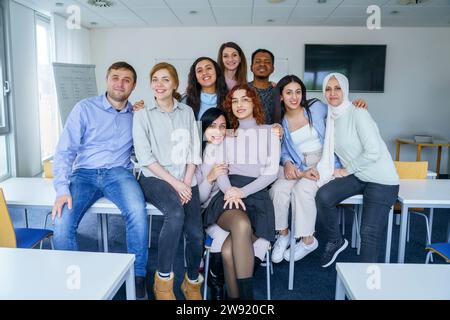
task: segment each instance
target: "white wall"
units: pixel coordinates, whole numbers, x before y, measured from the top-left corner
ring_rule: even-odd
[[[37,66],[35,23],[35,14],[33,10],[11,0],[10,8],[11,55],[12,69],[12,106],[14,123],[15,141],[16,170],[17,176],[33,176],[41,172],[39,110],[38,101]]]
[[[235,41],[243,48],[249,64],[252,51],[258,48],[266,48],[272,51],[278,59],[287,58],[289,62],[289,72],[303,77],[304,43],[329,44],[387,44],[385,92],[356,94],[368,102],[370,111],[380,128],[382,134],[392,154],[395,154],[394,138],[399,137],[408,137],[418,133],[432,135],[450,140],[450,108],[448,96],[450,89],[450,28],[386,28],[369,32],[367,28],[351,27],[210,27],[208,28],[174,28],[100,29],[91,31],[91,53],[92,63],[97,65],[97,78],[99,90],[105,90],[105,71],[112,62],[119,60],[125,60],[132,64],[138,72],[138,84],[131,101],[151,97],[149,86],[148,73],[156,59],[167,58],[177,59],[198,57],[204,55],[216,58],[219,45],[226,41]],[[410,146],[402,146],[401,159],[415,161],[415,150]],[[423,159],[430,161],[430,169],[435,169],[436,150],[423,150]],[[450,164],[448,158],[448,151],[444,149],[441,169],[441,173],[446,173]],[[310,93],[308,97],[321,97],[316,93]]]
[[[55,39],[56,62],[65,63],[86,64],[90,64],[90,35],[89,30],[85,28],[77,29],[68,29],[66,26],[66,18],[57,15],[53,15]]]

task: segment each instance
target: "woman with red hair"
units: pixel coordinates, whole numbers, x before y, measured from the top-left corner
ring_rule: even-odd
[[[246,84],[242,84],[235,87],[230,91],[225,100],[225,107],[233,132],[217,149],[216,163],[228,163],[229,174],[217,177],[217,181],[220,191],[212,199],[206,210],[205,219],[206,226],[216,223],[223,229],[230,232],[222,247],[222,254],[227,291],[229,299],[236,299],[249,300],[253,299],[253,288],[252,279],[254,267],[254,253],[253,242],[257,240],[264,240],[266,250],[273,239],[275,233],[273,204],[266,188],[276,180],[279,166],[280,154],[280,143],[278,135],[273,132],[270,125],[264,125],[265,118],[263,109],[255,90]]]

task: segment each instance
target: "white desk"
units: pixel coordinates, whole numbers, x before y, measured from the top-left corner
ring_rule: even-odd
[[[135,300],[134,266],[135,256],[130,254],[79,252],[44,250],[0,248],[0,300],[99,300],[112,299],[124,282],[126,283],[126,294],[128,300]]]
[[[53,185],[53,179],[37,178],[10,178],[0,183],[0,187],[4,192],[8,207],[18,209],[24,209],[26,213],[30,209],[46,210],[51,211],[55,200],[56,194]],[[98,214],[98,230],[99,248],[103,247],[104,252],[108,252],[108,242],[107,215],[112,214],[121,215],[120,211],[112,202],[105,198],[100,198],[86,213]],[[151,204],[147,203],[147,212],[149,216],[163,214]],[[151,231],[151,223],[149,229]]]
[[[359,194],[348,198],[341,202],[341,204],[347,204],[356,205],[355,214],[358,213],[357,216],[358,220],[355,222],[358,226],[353,225],[352,232],[352,244],[358,242],[357,247],[359,246],[359,242],[360,240],[356,233],[356,228],[358,228],[361,221],[362,215],[363,195]],[[385,262],[390,263],[391,244],[393,225],[393,208],[391,208],[388,218],[387,237],[386,241]],[[290,250],[289,268],[288,285],[288,290],[293,290],[294,276],[295,263],[294,259],[293,250]],[[290,246],[293,247],[295,246],[295,242],[294,231],[291,232]],[[291,226],[295,226],[294,215],[292,215]]]
[[[346,296],[350,299],[355,300],[450,300],[450,295],[449,285],[450,283],[450,265],[402,264],[381,264],[359,263],[336,263],[337,276],[335,300],[344,300]]]
[[[450,208],[450,180],[446,179],[438,180],[427,179],[423,180],[401,180],[398,199],[402,207],[400,229],[398,256],[398,263],[404,263],[407,226],[408,209],[412,207],[429,208]]]

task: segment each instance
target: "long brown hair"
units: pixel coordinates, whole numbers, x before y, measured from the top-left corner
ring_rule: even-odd
[[[196,73],[196,68],[198,63],[204,60],[206,60],[212,63],[214,67],[216,73],[216,77],[215,90],[217,97],[217,107],[222,109],[223,102],[228,91],[225,80],[222,70],[218,64],[212,59],[208,57],[200,57],[195,60],[190,69],[188,77],[188,83],[186,93],[186,104],[190,106],[193,109],[195,117],[199,121],[198,116],[200,108],[201,102],[201,96],[202,88],[197,78]]]
[[[233,79],[237,81],[237,84],[242,84],[247,83],[247,61],[244,53],[240,46],[233,42],[227,42],[222,44],[219,50],[217,59],[218,63],[223,71],[224,73],[225,71],[225,65],[224,65],[222,56],[225,48],[232,48],[236,50],[241,60],[240,64],[236,70],[235,79]]]
[[[240,90],[245,90],[248,98],[252,99],[253,105],[253,116],[259,126],[265,123],[265,119],[264,110],[261,103],[259,96],[254,88],[253,88],[247,84],[241,84],[237,85],[227,94],[224,105],[225,110],[227,113],[230,124],[232,129],[236,130],[239,126],[238,118],[234,115],[232,107],[232,98],[235,91]]]
[[[179,84],[179,80],[177,72],[175,67],[174,66],[170,64],[165,62],[161,62],[153,66],[153,67],[150,72],[150,81],[155,73],[160,70],[166,69],[170,75],[175,84],[175,89],[172,94],[172,96],[178,101],[182,100],[181,99],[181,95],[177,91]]]

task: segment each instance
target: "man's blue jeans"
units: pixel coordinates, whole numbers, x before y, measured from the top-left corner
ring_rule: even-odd
[[[61,218],[56,217],[54,231],[54,241],[55,249],[60,250],[78,250],[77,231],[79,224],[87,210],[101,197],[105,197],[114,203],[120,210],[125,219],[126,224],[127,246],[129,253],[135,254],[136,258],[135,263],[135,276],[145,277],[148,257],[148,222],[145,207],[146,205],[143,193],[137,181],[130,171],[122,167],[117,167],[109,169],[78,169],[71,174],[70,181],[70,190],[73,203],[70,211],[66,204],[63,209]]]

